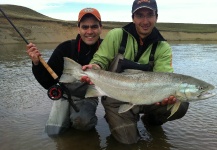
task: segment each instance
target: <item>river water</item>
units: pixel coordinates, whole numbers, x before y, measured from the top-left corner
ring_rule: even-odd
[[[108,126],[103,117],[104,113],[103,107],[100,103],[97,110],[98,124],[95,130],[84,132],[71,129],[65,134],[55,137],[49,137],[44,131],[45,124],[48,118],[52,104],[52,102],[47,96],[47,91],[42,88],[37,82],[31,72],[31,62],[25,51],[25,44],[16,44],[12,45],[0,45],[0,133],[0,150],[66,150],[70,149],[81,150],[120,150],[118,149],[132,150],[216,150],[217,144],[217,96],[203,101],[191,102],[187,114],[181,119],[165,123],[160,127],[145,129],[140,121],[138,124],[138,128],[143,138],[137,144],[129,145],[124,145],[117,142],[110,136]],[[173,51],[173,65],[176,73],[190,75],[199,78],[211,83],[217,87],[217,44],[213,43],[171,43]],[[47,61],[51,54],[53,49],[58,45],[55,44],[41,44],[37,47],[42,51],[42,57]]]

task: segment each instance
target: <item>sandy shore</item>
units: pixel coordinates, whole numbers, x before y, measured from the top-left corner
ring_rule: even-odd
[[[35,21],[27,20],[15,19],[11,19],[14,24],[23,35],[29,42],[40,43],[56,43],[64,41],[70,39],[74,38],[77,34],[77,27],[73,27],[72,25],[59,22],[49,22]],[[177,32],[161,31],[162,35],[169,41],[217,41],[217,33],[193,33]],[[0,18],[0,44],[4,44],[17,43],[23,42],[22,38],[19,35],[12,27],[9,23],[5,18]],[[103,32],[101,37],[104,38],[106,34],[110,29],[103,29]]]

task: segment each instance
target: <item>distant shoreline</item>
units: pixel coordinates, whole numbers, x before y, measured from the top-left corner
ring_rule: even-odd
[[[165,38],[166,39],[169,41],[216,41],[217,44],[217,32],[215,33],[195,33],[179,32],[173,32],[165,31],[161,31],[161,33]]]
[[[62,22],[48,21],[33,20],[23,19],[19,19],[13,18],[13,22],[18,29],[28,41],[36,43],[56,43],[75,38],[77,34],[77,28],[76,26],[69,23]],[[211,33],[194,33],[175,31],[160,31],[163,36],[169,41],[216,41],[217,43],[217,32]],[[20,36],[19,35],[13,28],[5,18],[0,17],[0,44],[20,43],[23,42]],[[112,29],[106,28],[104,28],[101,37],[104,38],[107,33],[107,32]]]

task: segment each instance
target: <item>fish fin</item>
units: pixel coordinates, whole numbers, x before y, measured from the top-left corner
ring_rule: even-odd
[[[173,104],[168,104],[167,106],[167,110],[169,110],[175,105]]]
[[[171,117],[171,116],[175,114],[175,113],[179,108],[181,103],[182,102],[178,101],[173,105],[171,106],[169,105],[167,106],[171,108],[171,113],[169,117],[167,119]]]
[[[65,83],[71,83],[77,80],[80,80],[82,76],[85,76],[85,74],[83,70],[82,71],[82,66],[73,60],[69,58],[65,57],[64,58],[64,66],[63,73],[60,79],[60,82]]]
[[[95,97],[108,96],[106,94],[97,87],[94,85],[89,85],[86,92],[85,98],[90,97]]]
[[[126,112],[131,109],[134,105],[135,104],[124,104],[120,106],[118,112],[118,113],[122,113]]]

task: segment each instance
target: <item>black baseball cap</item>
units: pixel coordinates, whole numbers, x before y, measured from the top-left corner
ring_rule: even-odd
[[[148,8],[157,12],[157,5],[156,0],[135,0],[133,3],[132,10],[132,14],[138,10],[138,9],[143,8]]]

